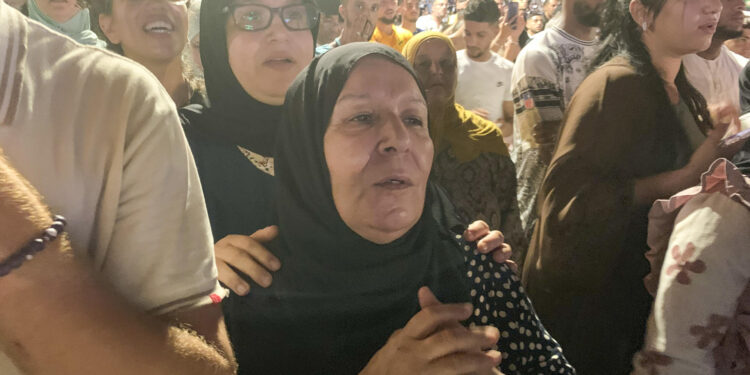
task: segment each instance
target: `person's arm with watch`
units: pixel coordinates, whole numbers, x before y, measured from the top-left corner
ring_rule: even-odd
[[[64,221],[53,222],[53,216],[32,186],[9,165],[0,154],[0,270],[4,274],[0,279],[0,347],[19,369],[28,374],[109,374],[234,374],[237,365],[195,334],[164,319],[148,315],[131,306],[96,275],[84,260],[74,256],[62,231]],[[30,251],[29,244],[36,240],[45,244]],[[18,252],[23,252],[22,262],[10,262]]]

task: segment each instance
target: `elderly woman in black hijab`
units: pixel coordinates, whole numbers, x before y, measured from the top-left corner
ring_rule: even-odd
[[[269,246],[284,264],[268,289],[257,289],[242,300],[246,312],[234,320],[233,341],[241,373],[410,374],[490,373],[501,359],[499,353],[490,349],[499,338],[498,349],[504,352],[500,369],[506,374],[537,373],[575,373],[536,317],[514,273],[504,264],[497,265],[476,250],[476,246],[462,241],[462,226],[445,194],[428,181],[435,151],[429,134],[426,99],[408,62],[393,49],[370,43],[356,43],[340,47],[316,59],[300,74],[288,92],[276,150],[276,214],[280,235]],[[479,268],[477,274],[468,273],[468,263]]]
[[[248,294],[250,284],[244,278],[246,274],[265,287],[272,283],[271,271],[277,271],[282,264],[261,245],[276,234],[272,213],[274,171],[273,152],[285,93],[294,78],[312,59],[316,36],[318,12],[309,0],[211,0],[201,6],[201,53],[205,71],[206,88],[210,106],[192,105],[181,110],[185,132],[190,143],[200,176],[214,237],[217,241],[215,248],[220,280],[239,295]],[[486,223],[478,222],[471,225],[466,238],[479,241],[479,248],[486,253],[501,248],[505,251],[494,251],[493,256],[499,263],[506,260],[510,252],[499,231],[490,232]],[[226,301],[225,313],[231,326],[233,299]]]

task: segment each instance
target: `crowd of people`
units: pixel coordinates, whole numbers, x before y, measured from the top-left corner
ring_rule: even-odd
[[[423,374],[740,375],[750,373],[750,141],[750,28],[743,0],[93,0],[0,0],[0,300],[0,374]]]

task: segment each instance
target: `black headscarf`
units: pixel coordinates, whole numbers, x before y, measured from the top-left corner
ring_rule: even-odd
[[[242,322],[234,321],[233,339],[241,373],[263,373],[352,374],[358,372],[396,329],[402,328],[419,310],[417,291],[421,286],[429,286],[443,302],[469,302],[470,298],[462,251],[454,241],[454,234],[441,228],[453,225],[455,217],[443,195],[431,186],[428,190],[424,211],[418,223],[405,235],[389,244],[379,245],[362,238],[345,224],[335,207],[323,147],[323,139],[336,101],[353,68],[364,57],[376,55],[404,68],[417,80],[409,64],[398,52],[375,43],[352,43],[337,48],[316,59],[296,79],[287,94],[276,150],[277,213],[281,236],[271,245],[272,252],[280,257],[283,265],[269,290],[255,286],[246,300],[247,311]],[[294,352],[294,360],[285,357]]]
[[[225,7],[231,4],[232,0],[204,0],[201,6],[200,23],[201,36],[200,53],[204,71],[206,90],[211,107],[202,109],[202,118],[197,121],[190,119],[195,126],[201,126],[197,122],[210,126],[211,134],[265,156],[272,156],[275,142],[277,129],[281,116],[281,107],[263,103],[254,98],[245,91],[235,76],[229,63],[226,33],[226,23],[230,15],[223,11]],[[311,30],[314,48],[317,36],[317,24]]]

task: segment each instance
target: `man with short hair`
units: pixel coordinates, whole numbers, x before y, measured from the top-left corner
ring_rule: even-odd
[[[340,4],[338,0],[321,0],[317,2],[320,9],[320,20],[318,28],[317,41],[317,46],[319,46],[333,42],[341,33],[342,29],[342,21],[338,9]]]
[[[378,12],[378,17],[375,29],[371,41],[387,45],[401,53],[403,47],[411,38],[413,34],[409,31],[405,29],[395,25],[396,15],[398,7],[397,0],[381,0]]]
[[[447,0],[434,0],[432,4],[431,12],[430,14],[419,17],[416,23],[417,29],[421,31],[441,31],[443,26],[443,20],[447,14],[447,7],[448,3]]]
[[[417,28],[416,23],[419,17],[420,11],[419,4],[419,0],[398,0],[399,8],[399,13],[401,16],[401,27],[409,31],[413,34],[417,33]]]
[[[468,109],[496,123],[500,126],[507,141],[512,140],[512,129],[513,107],[510,84],[514,64],[490,50],[490,46],[495,36],[499,31],[499,12],[494,0],[469,0],[464,15],[464,39],[466,43],[466,49],[457,51],[457,67],[458,73],[456,93],[456,102]]]
[[[739,112],[740,106],[739,75],[748,60],[732,52],[724,45],[725,41],[742,36],[742,29],[744,21],[744,0],[722,0],[723,6],[719,21],[710,46],[707,50],[684,57],[683,62],[685,71],[689,81],[705,98],[708,104],[718,104],[724,102],[732,103]]]
[[[588,63],[596,52],[598,44],[596,36],[605,0],[564,0],[560,26],[550,25],[540,33],[522,50],[515,62],[511,81],[513,101],[515,105],[513,158],[516,164],[518,181],[518,201],[522,219],[527,236],[530,240],[537,220],[536,199],[553,152],[558,131],[566,108],[577,88],[587,75]]]
[[[316,48],[315,55],[318,56],[323,54],[336,47],[353,42],[362,42],[369,41],[373,34],[377,22],[380,0],[343,0],[338,9],[339,13],[344,20],[344,24],[340,36],[336,38],[330,43],[322,45]]]
[[[539,33],[544,30],[544,24],[543,13],[539,12],[530,12],[527,18],[526,25],[526,33],[530,41],[533,37]]]
[[[557,12],[560,2],[560,0],[544,0],[542,8],[543,10],[543,24],[546,25],[554,16]]]
[[[219,303],[226,291],[218,284],[211,233],[197,172],[180,125],[175,105],[159,82],[143,67],[110,52],[77,43],[30,20],[0,0],[0,146],[8,161],[40,192],[51,211],[67,218],[66,231],[75,257],[60,254],[67,246],[64,239],[0,279],[0,374],[9,375],[24,373],[66,374],[231,374],[236,370]],[[19,235],[12,248],[0,246],[0,263],[52,221],[48,218],[24,225],[23,219],[12,220],[11,231],[4,225],[4,239]],[[0,195],[1,207],[10,200]]]

